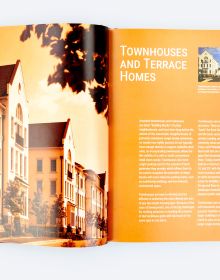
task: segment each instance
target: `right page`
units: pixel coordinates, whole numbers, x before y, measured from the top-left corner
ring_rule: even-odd
[[[111,31],[110,48],[111,59],[110,76],[111,91],[110,100],[110,213],[111,226],[110,233],[113,241],[185,241],[220,240],[220,31],[160,30],[130,30],[115,30]]]

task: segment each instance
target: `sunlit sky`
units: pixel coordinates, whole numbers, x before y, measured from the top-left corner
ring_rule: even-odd
[[[25,86],[25,91],[28,102],[30,123],[56,122],[65,121],[69,118],[71,119],[74,142],[76,150],[76,161],[83,165],[87,169],[93,169],[96,173],[106,172],[108,163],[108,128],[106,120],[102,115],[98,115],[95,110],[94,105],[90,96],[87,92],[82,92],[78,94],[73,94],[70,89],[62,90],[58,84],[54,84],[50,86],[47,85],[47,81],[48,75],[53,73],[56,65],[59,61],[49,54],[49,48],[41,48],[41,42],[34,36],[24,42],[20,42],[19,38],[24,27],[0,27],[0,34],[1,41],[0,48],[0,65],[15,64],[19,58],[21,62]]]

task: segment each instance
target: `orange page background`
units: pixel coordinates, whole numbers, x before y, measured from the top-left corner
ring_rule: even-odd
[[[140,119],[159,120],[184,120],[188,126],[196,129],[197,120],[220,120],[220,94],[198,94],[197,90],[198,84],[198,47],[220,47],[220,31],[152,30],[113,30],[111,34],[110,47],[111,58],[110,77],[111,86],[110,101],[110,193],[109,213],[111,239],[115,241],[173,241],[220,240],[220,227],[198,227],[196,223],[196,210],[194,211],[191,219],[180,218],[178,221],[165,223],[142,224],[138,222],[138,195],[139,191],[138,182],[138,123]],[[120,45],[125,45],[133,47],[188,48],[188,69],[184,71],[171,70],[167,71],[157,70],[157,82],[121,82],[119,73],[122,58]],[[196,175],[197,169],[195,152],[192,162],[195,179],[189,188],[182,186],[167,186],[165,190],[144,190],[152,192],[186,192],[194,196],[197,202],[197,194]],[[216,196],[213,200],[220,201]]]

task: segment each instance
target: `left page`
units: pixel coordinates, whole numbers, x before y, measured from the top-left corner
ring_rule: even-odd
[[[80,247],[101,245],[106,243],[107,237],[107,202],[108,180],[108,30],[105,26],[78,24],[40,24],[34,25],[11,27],[0,27],[1,44],[0,49],[0,207],[0,243],[6,243],[10,242],[61,247]]]

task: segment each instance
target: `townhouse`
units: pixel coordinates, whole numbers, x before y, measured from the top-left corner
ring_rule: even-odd
[[[93,170],[84,170],[85,177],[86,193],[86,229],[87,237],[90,238],[98,238],[102,237],[102,233],[100,229],[98,229],[96,225],[96,221],[92,223],[90,220],[93,217],[100,215],[100,218],[108,218],[103,215],[107,215],[107,214],[104,208],[105,204],[105,180],[106,174],[104,173],[100,174],[96,174]]]
[[[198,62],[198,66],[199,74],[201,74],[206,77],[213,76],[219,76],[220,74],[220,70],[219,72],[220,67],[218,62],[217,61],[213,56],[212,54],[207,51],[209,50],[204,50],[200,55],[199,53]]]
[[[75,157],[75,151],[70,119],[65,122],[41,123],[29,124],[29,138],[30,146],[29,150],[30,158],[30,199],[32,200],[36,193],[41,193],[43,201],[48,201],[50,210],[52,210],[54,204],[59,195],[61,194],[64,201],[64,207],[66,208],[67,216],[66,218],[62,220],[62,227],[67,227],[67,225],[74,225],[75,210],[74,191],[74,179]],[[48,227],[55,227],[57,223],[56,213],[49,212]],[[31,214],[30,221],[30,225],[33,226],[37,224],[36,217]]]
[[[13,227],[13,221],[14,217],[9,208],[4,202],[4,196],[10,186],[14,183],[18,186],[22,200],[20,205],[21,211],[15,215],[19,222],[19,230],[24,233],[29,231],[39,225],[38,217],[33,213],[33,202],[36,196],[40,195],[42,199],[48,206],[48,216],[45,222],[46,228],[56,229],[58,225],[64,228],[71,226],[74,232],[82,234],[88,237],[95,238],[101,237],[101,233],[94,223],[91,228],[87,223],[88,213],[94,216],[97,215],[107,218],[107,198],[105,190],[105,174],[97,174],[92,170],[88,170],[76,161],[74,142],[70,119],[64,122],[40,123],[29,124],[28,104],[25,93],[25,89],[21,64],[19,60],[14,64],[0,66],[0,235],[4,233],[6,228]],[[54,206],[59,196],[61,196],[66,214],[65,218],[59,219],[55,210]]]
[[[28,226],[28,214],[29,170],[29,154],[28,127],[29,121],[28,106],[26,96],[21,64],[19,60],[15,64],[0,66],[0,144],[0,216],[1,224],[10,224],[11,214],[8,207],[4,207],[3,198],[4,193],[13,182],[19,185],[22,200],[21,207],[21,211],[17,215],[20,221],[20,226],[22,231],[26,230]]]

